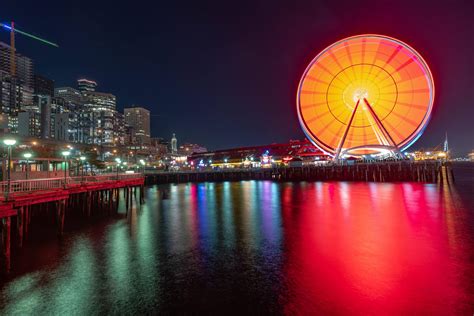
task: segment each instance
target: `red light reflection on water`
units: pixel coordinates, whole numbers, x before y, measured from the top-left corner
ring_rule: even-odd
[[[387,314],[400,313],[447,314],[466,310],[474,299],[466,287],[472,287],[472,282],[464,282],[472,273],[473,265],[467,265],[465,255],[473,251],[468,249],[472,242],[460,241],[463,235],[458,232],[464,229],[459,210],[452,207],[449,197],[439,192],[439,188],[433,185],[413,184],[317,183],[304,185],[286,184],[282,190],[282,221],[285,233],[285,247],[288,251],[284,269],[287,294],[283,299],[286,313],[308,314],[315,311],[338,313],[362,313]]]

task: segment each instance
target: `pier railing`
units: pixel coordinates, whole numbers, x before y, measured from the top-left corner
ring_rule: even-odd
[[[81,176],[62,178],[48,178],[42,179],[20,180],[10,181],[10,186],[8,191],[8,181],[0,181],[0,194],[9,191],[10,193],[25,192],[59,189],[66,187],[70,187],[90,183],[97,183],[109,181],[125,180],[142,178],[143,174],[109,174],[93,176],[87,176],[81,177]]]

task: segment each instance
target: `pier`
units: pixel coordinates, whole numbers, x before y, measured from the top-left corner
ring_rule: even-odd
[[[445,181],[454,181],[454,176],[451,169],[448,165],[433,161],[427,162],[416,162],[396,161],[394,162],[370,163],[359,163],[348,165],[340,165],[336,164],[317,166],[285,167],[261,168],[226,168],[215,170],[210,169],[166,172],[162,171],[147,171],[145,175],[145,184],[151,184],[211,181],[230,181],[253,180],[298,181],[353,181],[376,182],[394,182],[401,181],[435,183]]]
[[[138,194],[140,203],[144,203],[144,177],[140,174],[110,174],[106,175],[78,177],[52,178],[29,180],[6,181],[0,182],[0,221],[0,235],[1,239],[0,248],[0,272],[4,274],[10,271],[10,257],[13,238],[17,247],[22,247],[24,239],[28,236],[32,220],[42,221],[49,216],[54,218],[58,236],[62,236],[64,232],[64,224],[68,214],[73,214],[85,217],[89,217],[97,213],[111,214],[117,211],[120,198],[119,190],[123,188],[123,195],[127,212],[133,204],[133,197]]]

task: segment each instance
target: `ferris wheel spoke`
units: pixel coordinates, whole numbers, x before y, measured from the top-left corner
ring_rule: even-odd
[[[415,61],[415,57],[413,56],[411,57],[410,57],[408,61],[405,62],[401,65],[394,70],[396,71],[394,71],[389,75],[392,75],[398,72],[410,64]]]
[[[392,61],[398,54],[404,46],[398,45],[394,50],[387,60],[385,62],[383,66],[379,68],[377,68],[376,76],[374,77],[378,77],[378,76],[382,70],[383,69],[384,69],[386,65],[389,65]]]
[[[397,151],[398,149],[398,148],[392,137],[379,118],[366,98],[364,98],[364,102],[369,110],[369,111],[376,122],[377,125],[381,131],[384,136],[394,148],[395,147]]]
[[[376,50],[374,54],[373,55],[374,57],[371,63],[370,62],[370,67],[368,72],[368,76],[370,76],[371,75],[374,68],[374,66],[377,60],[377,57],[380,51],[380,46],[381,48],[380,42],[379,42]]]
[[[352,58],[352,54],[350,50],[350,48],[347,42],[345,42],[344,45],[346,52],[350,62],[350,65],[354,65],[353,59]],[[352,68],[355,80],[357,80],[357,74],[354,68],[355,67],[350,67]]]
[[[356,105],[353,110],[348,124],[345,130],[338,147],[336,152],[335,159],[337,161],[341,152],[342,148],[344,144],[348,133],[351,126],[360,102],[360,99],[359,99],[356,104]]]
[[[336,57],[332,51],[333,50],[329,50],[328,53],[330,57],[331,57],[338,67],[340,71],[341,72],[342,72],[350,84],[351,81],[351,79],[348,75],[346,71],[344,71],[344,67],[341,65],[339,61]],[[347,84],[346,82],[343,83]]]

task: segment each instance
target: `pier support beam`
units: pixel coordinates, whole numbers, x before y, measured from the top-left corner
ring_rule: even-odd
[[[57,206],[56,210],[58,230],[58,236],[62,236],[64,231],[64,223],[66,204],[66,200],[61,200],[57,202]]]
[[[20,249],[21,248],[23,244],[24,230],[24,223],[25,219],[24,212],[24,207],[20,207],[17,211],[17,222],[16,220],[17,226],[17,238],[18,236],[17,245]]]
[[[1,262],[0,260],[1,267],[1,271],[3,274],[7,274],[10,272],[11,256],[10,252],[11,224],[11,217],[5,217],[0,220],[1,222]]]

